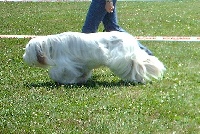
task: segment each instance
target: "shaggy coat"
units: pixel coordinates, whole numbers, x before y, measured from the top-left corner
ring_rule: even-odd
[[[51,78],[55,81],[59,83],[65,84],[72,83],[85,83],[91,76],[92,70],[101,66],[105,66],[109,68],[112,72],[118,76],[123,80],[138,83],[144,83],[152,77],[157,79],[162,77],[163,73],[165,70],[163,63],[158,60],[155,56],[150,56],[143,50],[139,48],[138,42],[134,37],[127,33],[123,32],[103,32],[87,34],[83,33],[73,32],[66,32],[60,34],[37,37],[30,40],[26,46],[25,50],[25,54],[23,56],[24,61],[30,66],[47,67],[49,68],[49,74]]]

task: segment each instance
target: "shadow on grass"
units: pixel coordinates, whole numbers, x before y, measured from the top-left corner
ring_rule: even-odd
[[[104,81],[88,80],[86,83],[82,84],[68,84],[64,85],[51,81],[47,82],[31,83],[27,83],[26,82],[25,87],[30,88],[35,87],[33,88],[39,87],[43,87],[49,89],[49,90],[61,87],[61,86],[67,88],[67,89],[70,88],[83,88],[81,87],[90,88],[107,87],[114,87],[129,86],[133,86],[137,85],[133,82],[126,82],[121,80],[117,81],[112,81],[110,82]]]

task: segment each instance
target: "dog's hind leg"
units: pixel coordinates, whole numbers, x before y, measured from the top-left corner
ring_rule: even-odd
[[[132,60],[130,59],[122,58],[118,58],[116,59],[110,60],[108,64],[107,63],[107,67],[109,67],[109,69],[123,80],[128,81],[134,82],[136,81],[136,77],[135,79],[136,72],[133,72],[134,65]]]
[[[148,56],[144,57],[139,57],[139,58],[135,56],[129,57],[125,57],[127,58],[123,59],[111,60],[107,66],[109,67],[111,71],[112,71],[123,80],[131,82],[140,83],[144,83],[152,77],[157,79],[161,78],[165,69],[164,65],[155,57],[154,56],[150,56],[146,54]]]

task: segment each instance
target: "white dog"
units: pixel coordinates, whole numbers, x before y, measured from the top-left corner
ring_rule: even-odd
[[[27,64],[31,66],[46,67],[50,67],[49,74],[52,79],[57,82],[62,84],[75,83],[85,83],[91,76],[92,69],[97,68],[101,66],[106,66],[113,72],[123,80],[133,82],[139,83],[144,83],[152,77],[157,79],[162,77],[163,73],[165,69],[164,65],[154,56],[150,56],[143,50],[139,48],[138,42],[134,37],[127,33],[123,32],[103,32],[87,34],[75,32],[66,32],[60,34],[37,37],[30,40],[26,46],[25,51],[23,58]]]

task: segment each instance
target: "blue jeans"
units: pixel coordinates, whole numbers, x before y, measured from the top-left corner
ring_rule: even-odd
[[[113,12],[112,13],[108,13],[105,9],[106,0],[92,0],[92,1],[89,8],[84,25],[83,24],[82,32],[85,33],[93,33],[97,32],[99,26],[101,22],[103,23],[104,27],[104,31],[108,32],[113,31],[127,32],[125,30],[118,25],[117,13],[116,8],[116,4],[117,0],[113,0],[113,6],[115,7]],[[139,44],[140,48],[145,50],[149,55],[153,55],[151,51],[144,46],[139,42],[138,41],[138,46]]]

